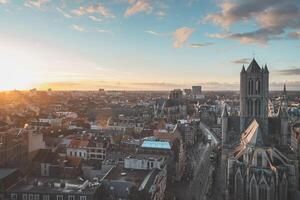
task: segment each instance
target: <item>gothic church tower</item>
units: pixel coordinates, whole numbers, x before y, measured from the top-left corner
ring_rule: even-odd
[[[242,70],[240,74],[240,132],[243,132],[247,127],[254,117],[260,124],[265,134],[268,134],[268,110],[269,88],[269,72],[267,66],[261,68],[257,63],[255,59],[253,59],[247,69],[243,66]]]

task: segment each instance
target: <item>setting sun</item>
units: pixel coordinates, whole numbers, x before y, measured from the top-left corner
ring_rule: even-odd
[[[33,87],[35,83],[41,81],[41,77],[38,68],[37,64],[39,59],[37,53],[30,48],[20,45],[10,44],[6,42],[2,42],[0,49],[1,71],[0,78],[1,82],[0,86],[0,90],[26,89]]]

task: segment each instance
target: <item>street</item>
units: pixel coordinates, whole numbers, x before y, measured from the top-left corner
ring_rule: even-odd
[[[209,176],[208,176],[210,168],[210,162],[209,158],[211,151],[211,146],[208,144],[198,143],[190,153],[189,151],[189,157],[190,157],[189,161],[192,166],[193,171],[192,174],[192,180],[183,182],[183,181],[176,183],[174,183],[170,189],[175,195],[177,199],[182,200],[202,200],[206,199],[205,194],[206,194],[207,184]]]

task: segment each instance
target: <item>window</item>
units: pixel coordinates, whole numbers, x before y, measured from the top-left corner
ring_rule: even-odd
[[[240,172],[237,172],[235,176],[235,199],[238,200],[243,200],[244,194],[244,189],[243,178]]]
[[[56,198],[56,200],[63,200],[63,195],[57,195]]]
[[[248,84],[248,89],[247,93],[249,96],[251,88],[250,84],[251,84],[250,80],[249,79]]]
[[[259,96],[260,92],[260,80],[256,80],[255,85],[255,94],[258,94]]]
[[[79,152],[79,157],[83,156],[82,155],[82,152]]]
[[[44,196],[43,194],[43,200],[49,200],[49,195],[45,194]]]
[[[86,196],[80,196],[80,200],[86,200],[87,199]]]
[[[75,150],[74,155],[76,158],[77,156],[77,152]]]
[[[72,156],[72,151],[70,151],[70,156]]]
[[[266,200],[268,195],[267,194],[267,185],[265,183],[261,183],[263,184],[260,184],[259,189],[259,200]]]
[[[29,200],[34,200],[34,195],[33,194],[29,194]]]
[[[255,114],[256,116],[260,115],[260,100],[255,100]]]
[[[34,196],[34,200],[39,200],[39,194],[35,194]]]
[[[279,190],[280,194],[279,193],[280,200],[285,200],[287,197],[287,182],[285,178],[284,177],[281,183],[280,182],[280,186]]]
[[[257,196],[256,182],[255,179],[252,179],[250,185],[250,200],[256,200]]]
[[[75,196],[73,195],[69,195],[68,198],[68,200],[75,200]]]
[[[22,200],[28,200],[28,195],[27,194],[23,194],[22,196]]]
[[[43,200],[49,200],[49,195],[43,195]]]
[[[11,200],[17,200],[17,194],[13,193],[11,195]]]

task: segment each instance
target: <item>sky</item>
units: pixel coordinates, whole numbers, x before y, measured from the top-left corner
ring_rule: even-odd
[[[290,90],[300,90],[300,0],[294,0],[110,0],[0,0],[0,90],[25,89],[35,88],[42,89],[51,88],[55,90],[95,90],[99,88],[119,90],[169,90],[175,88],[189,88],[193,85],[202,85],[204,90],[239,90],[239,74],[243,65],[247,66],[254,57],[261,66],[267,64],[270,71],[270,89],[282,89],[284,82]]]

